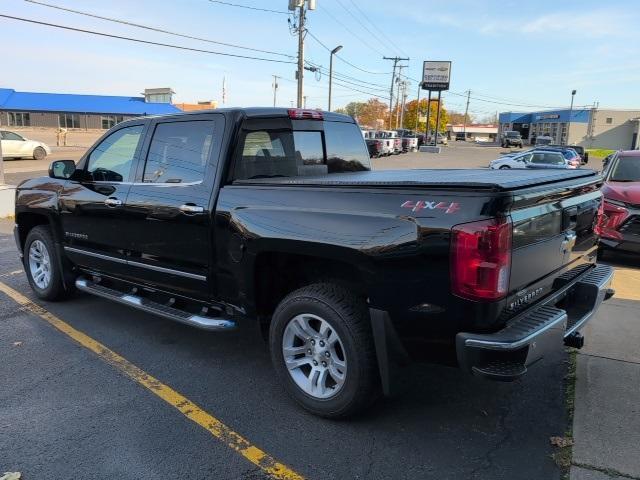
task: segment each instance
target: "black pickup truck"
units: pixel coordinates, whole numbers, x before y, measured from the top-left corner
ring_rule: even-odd
[[[269,343],[274,368],[287,391],[307,410],[326,417],[343,417],[363,409],[381,393],[391,393],[400,368],[415,359],[454,364],[475,375],[504,382],[519,378],[551,349],[583,345],[579,330],[611,294],[612,268],[596,264],[597,230],[602,212],[601,177],[591,170],[431,170],[371,171],[366,145],[357,125],[347,116],[319,111],[255,108],[140,118],[122,122],[104,134],[76,165],[71,161],[53,161],[47,178],[28,179],[17,188],[15,237],[31,287],[41,299],[58,301],[77,289],[209,331],[231,331],[241,322],[258,322]]]

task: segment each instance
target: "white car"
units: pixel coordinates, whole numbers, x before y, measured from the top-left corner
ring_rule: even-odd
[[[3,157],[8,158],[32,158],[36,160],[43,160],[47,155],[51,154],[51,150],[49,146],[42,142],[28,139],[14,132],[3,130],[0,133],[0,138]]]
[[[552,168],[556,169],[573,168],[567,162],[564,156],[560,152],[550,151],[534,150],[517,154],[505,155],[490,162],[489,168],[494,169],[514,169],[537,168]]]

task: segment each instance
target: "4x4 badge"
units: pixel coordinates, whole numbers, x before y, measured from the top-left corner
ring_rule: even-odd
[[[404,202],[401,206],[403,208],[408,208],[415,212],[425,209],[433,210],[437,209],[441,209],[445,211],[444,213],[449,214],[457,212],[460,208],[459,204],[455,202],[447,202],[425,201],[413,201],[409,200]]]

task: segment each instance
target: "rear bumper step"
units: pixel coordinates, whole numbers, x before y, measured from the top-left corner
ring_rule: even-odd
[[[613,291],[610,287],[613,277],[613,268],[606,265],[597,265],[575,279],[561,277],[556,280],[557,292],[536,307],[515,318],[500,331],[488,334],[466,333],[458,333],[456,339],[456,351],[459,365],[467,371],[493,380],[512,381],[525,374],[528,366],[544,357],[546,353],[566,345],[579,347],[583,344],[578,330],[591,319],[603,301],[613,296]]]
[[[131,294],[125,293],[119,291],[94,282],[83,277],[79,277],[75,283],[77,289],[85,292],[123,304],[175,321],[200,329],[212,331],[226,331],[234,329],[237,326],[235,321],[222,318],[195,315],[173,307],[165,305],[143,297]]]

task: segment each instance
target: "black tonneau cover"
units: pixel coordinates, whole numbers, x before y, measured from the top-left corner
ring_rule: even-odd
[[[598,173],[589,169],[562,170],[554,169],[544,170],[522,169],[501,170],[479,169],[414,169],[412,170],[386,170],[359,172],[339,173],[317,176],[280,177],[249,179],[234,181],[235,185],[293,185],[316,186],[361,186],[382,187],[405,186],[464,188],[486,189],[497,191],[506,191],[564,181],[588,177],[595,179]]]

